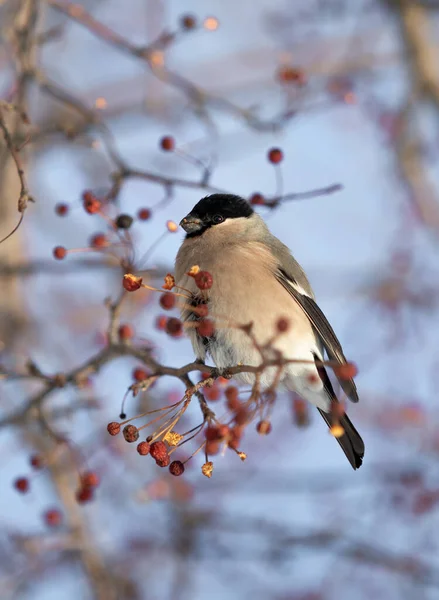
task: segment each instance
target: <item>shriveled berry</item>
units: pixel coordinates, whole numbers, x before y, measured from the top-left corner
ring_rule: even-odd
[[[69,209],[69,206],[66,204],[62,203],[58,203],[55,207],[55,211],[58,216],[64,216],[68,213]]]
[[[219,400],[221,396],[221,392],[220,388],[216,385],[213,386],[204,388],[204,394],[209,401],[215,401]]]
[[[262,420],[257,423],[256,428],[257,432],[262,435],[267,435],[271,432],[272,428],[272,426],[270,422],[266,420]]]
[[[344,364],[333,367],[334,373],[339,379],[344,380],[348,380],[355,377],[358,372],[358,370],[355,364],[350,362]]]
[[[76,501],[80,504],[84,504],[91,501],[94,497],[94,490],[92,487],[88,486],[83,486],[77,490],[75,495],[76,499]]]
[[[144,369],[140,367],[137,367],[133,370],[132,375],[133,379],[138,382],[145,380],[148,376],[148,372]]]
[[[14,482],[14,486],[17,491],[24,494],[28,492],[30,487],[30,484],[28,478],[24,477],[19,477],[21,478],[17,478]]]
[[[108,240],[106,235],[102,233],[96,233],[91,237],[90,242],[90,246],[94,248],[102,248],[108,246]]]
[[[170,464],[169,469],[170,473],[175,476],[179,476],[183,474],[185,469],[184,465],[181,461],[175,460],[177,461],[174,461]]]
[[[57,509],[49,509],[44,513],[43,517],[46,524],[50,527],[57,527],[61,525],[62,521],[62,516],[61,512]]]
[[[160,298],[159,302],[161,307],[165,310],[169,310],[173,309],[176,303],[176,295],[170,292],[164,292],[160,297]]]
[[[123,324],[119,326],[118,331],[119,339],[122,340],[126,340],[130,339],[134,337],[134,331],[131,325],[127,324]]]
[[[85,191],[83,194],[83,206],[85,210],[88,214],[94,214],[98,213],[101,209],[101,201],[90,191]]]
[[[273,164],[279,164],[283,159],[283,151],[278,148],[273,148],[269,150],[268,155],[268,160]]]
[[[160,146],[162,150],[167,152],[172,151],[175,149],[175,140],[173,137],[169,136],[165,136],[161,138],[160,142]]]
[[[168,321],[168,317],[164,315],[157,316],[155,324],[157,329],[161,330],[165,330]]]
[[[137,445],[137,451],[139,454],[140,455],[144,456],[150,453],[150,444],[144,440]]]
[[[170,463],[170,459],[169,455],[167,455],[162,458],[158,459],[156,459],[156,463],[158,466],[163,468],[168,466]]]
[[[214,336],[215,332],[215,326],[212,320],[208,319],[201,319],[198,323],[198,333],[201,337],[210,338]]]
[[[150,448],[150,453],[152,457],[156,460],[160,460],[164,458],[164,457],[168,455],[168,452],[166,444],[162,441],[156,441],[151,443]]]
[[[81,483],[83,487],[88,487],[93,488],[98,487],[99,483],[100,483],[100,479],[96,472],[92,471],[86,471],[81,477]]]
[[[152,214],[150,209],[146,208],[140,208],[137,214],[138,219],[144,221],[148,220],[150,219]]]
[[[130,215],[126,214],[120,214],[115,220],[115,224],[117,228],[122,229],[129,229],[133,223],[133,219]]]
[[[56,246],[53,250],[53,255],[55,259],[60,260],[64,259],[67,254],[67,251],[65,247],[60,246]]]
[[[123,286],[126,291],[132,292],[138,290],[142,285],[142,281],[143,281],[141,277],[137,277],[132,274],[125,274],[123,278]]]
[[[209,272],[205,271],[200,271],[194,276],[194,280],[197,287],[201,290],[206,290],[211,288],[213,284],[213,278],[211,274]]]
[[[265,199],[263,195],[259,193],[255,193],[250,197],[249,201],[251,205],[264,205],[265,203]]]
[[[129,424],[125,426],[123,430],[123,434],[124,438],[127,442],[132,443],[137,441],[139,437],[139,432],[136,426],[132,425],[133,424]]]
[[[107,426],[107,430],[110,435],[114,436],[119,434],[120,432],[120,424],[117,422],[110,422]]]
[[[172,317],[167,320],[166,325],[166,331],[170,336],[174,337],[178,337],[182,335],[183,331],[183,325],[180,319],[173,317]]]
[[[197,25],[197,21],[195,17],[192,15],[183,15],[180,20],[181,26],[182,28],[186,30],[190,30],[194,29]]]
[[[30,463],[32,467],[36,470],[42,469],[44,467],[44,463],[43,459],[40,455],[36,454],[35,454],[30,457]]]
[[[282,65],[278,70],[277,74],[277,78],[283,83],[296,84],[301,86],[307,83],[307,81],[305,72],[301,69],[287,65]]]

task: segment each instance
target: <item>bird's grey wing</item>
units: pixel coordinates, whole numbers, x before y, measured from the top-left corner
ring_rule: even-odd
[[[284,257],[277,270],[276,277],[281,284],[301,307],[307,316],[314,328],[316,335],[323,345],[329,358],[340,364],[344,364],[347,362],[340,343],[330,324],[312,296],[308,294],[308,290],[301,285],[294,275],[294,270],[296,261],[290,255],[289,257],[294,263],[286,261]],[[346,380],[338,379],[343,390],[353,403],[359,400],[355,383],[352,379]]]

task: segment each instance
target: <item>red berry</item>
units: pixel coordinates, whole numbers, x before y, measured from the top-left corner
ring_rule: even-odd
[[[269,150],[268,155],[268,160],[273,164],[279,164],[283,159],[283,151],[278,148],[273,148]]]
[[[278,69],[277,76],[280,81],[284,83],[294,83],[298,85],[302,85],[306,84],[306,76],[305,72],[301,69],[289,66],[290,65],[283,65]]]
[[[221,443],[220,440],[208,440],[206,443],[205,449],[207,454],[210,455],[215,455],[219,453],[221,447]]]
[[[150,445],[148,442],[144,441],[142,442],[140,442],[137,446],[137,451],[139,454],[140,455],[144,456],[150,453]]]
[[[306,401],[299,397],[295,396],[293,402],[293,411],[294,421],[298,427],[303,427],[309,424],[309,418],[308,407]]]
[[[210,338],[214,336],[215,331],[215,327],[213,321],[209,319],[203,319],[199,321],[198,326],[198,333],[201,337]]]
[[[149,376],[148,372],[144,369],[140,367],[137,367],[133,370],[132,375],[133,379],[138,382],[145,380]]]
[[[55,211],[58,216],[64,216],[68,213],[69,209],[69,206],[66,204],[62,203],[58,203],[55,207]]]
[[[43,517],[46,524],[51,527],[58,527],[62,522],[62,516],[61,512],[57,509],[49,509],[44,513]]]
[[[256,429],[259,434],[264,435],[268,435],[271,431],[272,430],[272,426],[270,422],[266,420],[261,420],[263,421],[258,422],[256,426]]]
[[[202,303],[195,307],[194,308],[194,312],[198,317],[203,318],[207,317],[209,312],[207,303]]]
[[[140,277],[137,277],[131,274],[125,274],[123,278],[123,286],[126,291],[133,292],[139,290],[142,285],[142,281],[144,280]]]
[[[221,439],[223,439],[229,435],[230,434],[230,430],[229,426],[228,426],[224,424],[218,426],[218,434]]]
[[[221,395],[221,391],[217,385],[215,385],[211,387],[207,387],[204,389],[204,393],[207,399],[211,401],[216,401],[220,399]]]
[[[333,367],[334,372],[337,377],[342,380],[348,380],[355,377],[358,372],[356,365],[353,363],[349,362],[344,364]]]
[[[85,191],[83,194],[83,206],[85,210],[88,214],[95,214],[99,212],[101,208],[101,202],[93,193],[89,191]]]
[[[197,21],[195,17],[191,15],[183,15],[180,20],[181,26],[184,29],[189,30],[194,29],[197,25]]]
[[[195,275],[194,279],[196,286],[201,290],[206,290],[211,288],[213,284],[213,278],[211,274],[209,272],[205,271],[200,271]]]
[[[41,456],[37,454],[35,454],[30,457],[30,463],[32,467],[36,470],[38,470],[44,467],[44,462]]]
[[[98,233],[94,235],[93,235],[90,240],[90,246],[94,248],[102,248],[108,246],[108,240],[106,235],[102,233]]]
[[[162,458],[158,459],[156,459],[156,463],[158,466],[163,468],[168,466],[170,463],[170,459],[169,455],[167,455]]]
[[[160,305],[161,307],[166,310],[170,310],[175,307],[176,299],[176,295],[170,292],[164,292],[160,297],[160,301],[159,299]]]
[[[204,432],[206,440],[213,441],[222,439],[219,433],[218,427],[214,425],[209,425],[205,430]]]
[[[230,411],[235,412],[240,409],[241,403],[239,400],[239,393],[238,389],[234,386],[230,386],[225,389],[226,402],[227,406]]]
[[[28,478],[23,477],[19,477],[21,478],[17,478],[14,482],[14,485],[15,489],[21,493],[26,493],[29,491],[30,485]]]
[[[117,422],[110,422],[107,426],[107,430],[110,435],[114,436],[120,433],[120,424]]]
[[[123,434],[124,438],[127,442],[132,443],[137,441],[139,437],[139,432],[136,426],[132,425],[133,424],[129,424],[125,426],[123,430]]]
[[[183,324],[178,318],[172,317],[167,320],[166,325],[166,331],[170,336],[174,337],[178,337],[182,335],[183,331]]]
[[[177,461],[174,461],[170,464],[169,469],[170,473],[175,476],[179,476],[183,474],[185,469],[184,465],[181,461],[175,460]]]
[[[92,500],[94,497],[94,491],[92,487],[86,486],[84,486],[77,490],[76,495],[76,499],[79,504],[83,504],[88,502]]]
[[[140,208],[137,214],[138,219],[144,221],[148,220],[150,219],[152,214],[150,209],[146,208]]]
[[[167,456],[168,456],[168,453],[166,444],[162,441],[156,441],[151,443],[150,448],[150,453],[152,457],[156,460],[161,460]]]
[[[67,254],[67,252],[66,248],[61,246],[58,246],[53,249],[53,255],[55,259],[60,260],[64,259]]]
[[[131,325],[127,324],[122,324],[121,326],[120,324],[118,331],[119,339],[124,341],[130,339],[134,337],[134,331]]]
[[[234,419],[236,424],[239,425],[243,425],[247,423],[249,419],[249,413],[246,407],[242,406],[235,414]]]
[[[254,193],[250,198],[249,202],[253,205],[264,205],[265,203],[265,199],[263,195],[259,193]]]
[[[81,477],[81,483],[83,487],[87,487],[94,488],[98,486],[100,482],[99,476],[98,476],[96,472],[90,471],[84,473]]]
[[[160,146],[163,151],[173,151],[175,147],[175,140],[173,137],[169,136],[164,136],[160,141]]]
[[[160,330],[165,330],[168,321],[168,317],[164,315],[163,315],[156,317],[156,328]]]

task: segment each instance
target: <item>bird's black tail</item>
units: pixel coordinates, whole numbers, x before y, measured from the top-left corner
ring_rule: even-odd
[[[364,443],[360,435],[347,415],[345,414],[337,419],[344,431],[344,435],[336,438],[354,470],[362,465],[365,449]],[[319,375],[323,382],[325,389],[330,397],[332,402],[338,402],[337,398],[328,375],[324,367],[318,366],[317,368]],[[333,423],[333,418],[331,414],[318,409],[326,423],[331,427]]]
[[[348,416],[345,414],[338,420],[345,433],[340,437],[336,438],[354,470],[355,469],[359,468],[362,464],[365,449],[363,440]],[[330,428],[332,424],[332,418],[331,414],[325,412],[320,409],[318,409],[323,418]]]

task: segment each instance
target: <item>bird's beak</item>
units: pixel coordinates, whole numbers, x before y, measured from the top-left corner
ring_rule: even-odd
[[[180,225],[188,234],[194,233],[198,231],[202,228],[202,221],[198,218],[194,217],[189,213],[186,217],[181,220]]]

